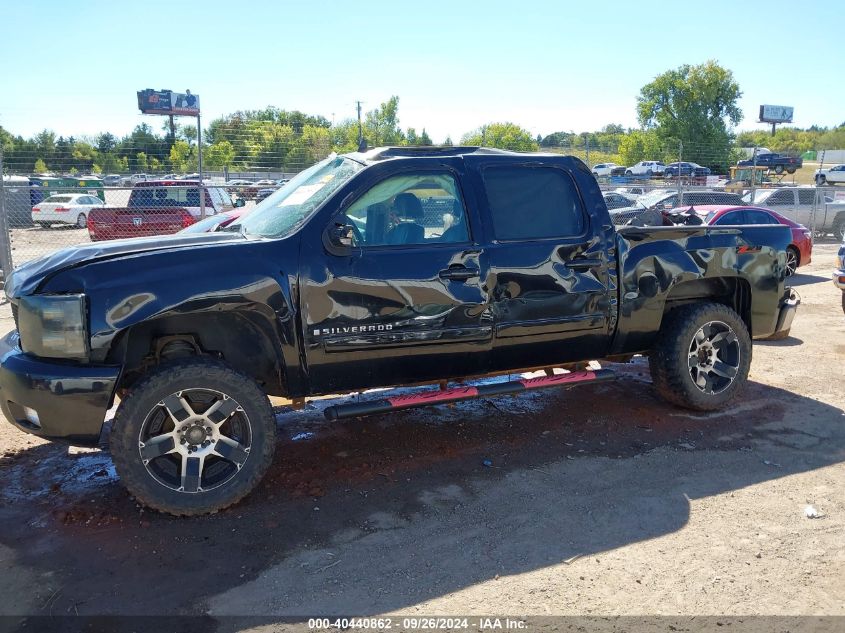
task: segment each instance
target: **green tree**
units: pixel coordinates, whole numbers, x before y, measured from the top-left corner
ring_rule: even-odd
[[[148,164],[147,155],[143,152],[138,152],[135,157],[135,167],[138,171],[145,172],[148,170]]]
[[[44,160],[39,158],[35,161],[34,168],[34,172],[40,174],[49,172],[48,167]]]
[[[449,147],[453,146],[453,142],[451,138],[451,136],[447,136],[443,144],[445,146]]]
[[[424,127],[422,131],[419,138],[419,145],[425,146],[429,146],[433,145],[433,141],[427,133]]]
[[[170,149],[169,160],[172,170],[179,173],[186,173],[189,169],[193,169],[196,164],[196,159],[194,150],[185,140],[177,140]]]
[[[374,147],[389,145],[402,145],[406,140],[404,134],[399,126],[398,110],[399,96],[392,96],[387,101],[381,104],[378,108],[366,113],[364,124],[364,136],[369,146]]]
[[[742,120],[742,112],[737,104],[742,93],[731,72],[712,60],[700,65],[684,65],[676,69],[665,72],[643,87],[637,100],[637,112],[640,125],[647,130],[653,130],[665,145],[684,143],[683,159],[715,167],[726,167],[730,157],[730,149],[733,136],[732,128]]]
[[[210,169],[221,169],[230,167],[234,164],[235,154],[234,148],[229,141],[223,140],[212,144],[204,149],[204,162]]]
[[[492,123],[481,127],[463,136],[461,140],[462,144],[492,147],[516,151],[536,151],[538,147],[535,140],[530,132],[512,123],[505,122],[503,123]]]
[[[656,160],[669,158],[664,153],[662,144],[657,134],[654,130],[634,130],[621,138],[618,148],[619,160],[622,164],[629,166],[643,160]]]

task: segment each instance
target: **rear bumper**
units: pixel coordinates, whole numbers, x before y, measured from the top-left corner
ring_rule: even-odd
[[[832,276],[833,282],[836,287],[845,292],[845,269],[839,269],[833,271]]]
[[[794,289],[788,287],[782,299],[775,331],[773,335],[777,335],[790,329],[800,301],[798,294]]]
[[[12,332],[0,341],[0,409],[11,423],[23,431],[39,437],[80,446],[94,446],[98,444],[106,413],[110,405],[121,367],[61,364],[36,358],[23,353],[17,343],[17,332]]]

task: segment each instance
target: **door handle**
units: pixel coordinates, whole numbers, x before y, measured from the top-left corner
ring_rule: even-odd
[[[442,279],[446,279],[454,281],[464,281],[479,276],[479,270],[462,266],[452,267],[439,271],[439,277]]]
[[[602,259],[594,258],[596,259],[588,258],[574,258],[564,263],[565,267],[575,270],[584,270],[594,268],[601,267],[603,263]]]

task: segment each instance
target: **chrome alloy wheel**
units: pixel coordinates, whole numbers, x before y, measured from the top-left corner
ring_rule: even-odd
[[[791,276],[795,274],[797,270],[798,266],[798,256],[792,248],[788,248],[786,252],[786,258],[785,271],[787,276]]]
[[[205,492],[226,484],[235,477],[249,457],[252,439],[250,420],[239,403],[225,394],[211,389],[188,389],[174,393],[160,401],[149,413],[141,427],[138,444],[141,460],[148,473],[160,484],[177,492],[192,493]]]
[[[740,366],[741,353],[738,339],[731,326],[719,321],[710,321],[702,326],[695,334],[689,348],[689,367],[691,378],[699,390],[706,394],[716,394],[722,392],[732,384]]]

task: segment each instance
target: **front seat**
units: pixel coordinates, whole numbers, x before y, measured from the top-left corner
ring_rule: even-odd
[[[394,199],[393,212],[401,221],[389,230],[385,238],[386,243],[391,245],[408,244],[417,244],[425,241],[425,230],[421,223],[425,217],[420,200],[415,195],[408,193],[401,193]]]

